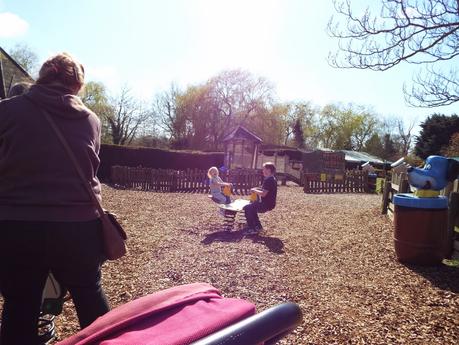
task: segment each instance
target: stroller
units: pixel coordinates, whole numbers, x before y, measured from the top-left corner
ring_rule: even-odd
[[[156,344],[167,345],[212,345],[223,344],[228,345],[273,344],[292,330],[302,321],[302,315],[299,306],[293,303],[285,303],[256,314],[254,305],[245,300],[222,297],[217,289],[205,282],[178,286],[157,292],[129,302],[110,311],[76,334],[57,343],[57,345],[93,345],[102,343],[106,345],[124,345],[133,344],[152,345]],[[45,317],[45,313],[55,315],[61,312],[65,293],[51,275],[45,290],[42,308],[43,312],[39,326],[41,330],[41,339],[44,345],[55,337],[54,317]]]
[[[58,343],[57,345],[91,345],[95,344],[114,345],[140,344],[145,345],[183,345],[187,344],[200,345],[215,345],[219,344],[232,345],[271,344],[291,330],[301,321],[302,316],[298,305],[291,303],[286,303],[257,314],[253,304],[245,300],[229,298],[223,298],[217,288],[205,283],[196,283],[173,287],[129,302],[112,310],[96,320],[90,325],[73,336]]]

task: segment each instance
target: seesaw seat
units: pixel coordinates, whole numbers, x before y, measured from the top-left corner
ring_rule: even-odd
[[[232,202],[228,204],[217,204],[224,218],[224,224],[225,230],[230,231],[233,229],[237,217],[238,223],[238,227],[243,227],[246,223],[245,215],[243,209],[245,206],[250,204],[250,200],[241,199],[237,199]],[[208,197],[215,201],[211,196]]]

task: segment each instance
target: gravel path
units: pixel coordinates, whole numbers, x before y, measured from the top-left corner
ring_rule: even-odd
[[[260,216],[266,230],[259,236],[244,237],[239,231],[229,233],[222,230],[222,220],[215,205],[205,195],[189,194],[167,194],[117,190],[104,186],[105,207],[118,214],[128,229],[130,254],[121,260],[104,265],[104,288],[112,306],[116,306],[146,294],[177,285],[200,281],[214,284],[226,297],[238,297],[254,301],[259,311],[285,301],[294,301],[300,305],[304,313],[304,323],[279,344],[459,344],[459,270],[445,267],[409,267],[399,264],[395,258],[392,239],[393,227],[388,218],[379,214],[381,197],[376,195],[349,194],[325,195],[306,195],[298,186],[279,187],[278,205],[274,211]],[[66,302],[64,314],[58,317],[57,327],[62,339],[78,330],[71,302]]]

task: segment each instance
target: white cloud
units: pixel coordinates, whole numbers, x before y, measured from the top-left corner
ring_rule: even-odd
[[[0,13],[0,38],[7,38],[19,36],[24,34],[27,32],[29,25],[25,20],[14,14],[9,12]]]

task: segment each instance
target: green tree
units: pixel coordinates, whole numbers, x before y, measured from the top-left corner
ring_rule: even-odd
[[[415,148],[415,154],[425,160],[428,156],[440,154],[448,145],[453,134],[459,131],[459,117],[456,115],[448,116],[440,114],[433,114],[426,119],[420,126],[421,130],[420,134],[417,138]]]
[[[253,132],[263,139],[265,143],[269,143],[277,145],[281,145],[284,141],[283,137],[284,133],[284,128],[282,122],[282,112],[286,109],[281,105],[274,104],[269,106],[259,108],[256,115],[247,118],[244,124],[246,128]]]
[[[364,144],[373,134],[376,130],[378,123],[376,116],[364,107],[352,105],[352,104],[345,107],[341,105],[332,104],[324,106],[319,114],[318,131],[319,138],[321,146],[333,149],[362,150]]]
[[[104,84],[100,82],[91,82],[86,83],[83,89],[80,93],[80,96],[84,104],[96,114],[100,118],[102,126],[102,143],[113,143],[111,134],[110,133],[110,127],[108,119],[112,114],[114,110],[110,103],[109,98],[107,94],[106,88]]]
[[[7,53],[26,71],[32,76],[34,76],[37,74],[38,64],[38,56],[27,44],[23,43],[18,43],[12,48]]]
[[[352,5],[350,0],[333,0],[338,17],[332,17],[328,26],[328,30],[331,36],[339,40],[339,50],[335,53],[329,55],[329,61],[334,67],[365,69],[384,71],[394,67],[401,63],[408,63],[416,65],[424,65],[426,69],[421,69],[414,78],[414,83],[410,90],[404,88],[406,99],[411,105],[426,107],[433,107],[451,104],[459,101],[459,81],[458,74],[455,68],[441,68],[443,62],[449,62],[457,59],[459,55],[459,2],[454,0],[383,0],[379,3],[380,9],[375,15],[369,8],[362,9]],[[450,63],[449,66],[457,66],[457,64]]]
[[[304,148],[305,144],[305,140],[304,136],[303,127],[302,123],[300,119],[297,119],[295,122],[293,129],[294,141],[296,147],[300,148]]]
[[[399,157],[399,153],[394,142],[389,133],[386,133],[383,138],[383,151],[381,156],[382,158],[390,161],[394,161],[401,157]]]
[[[364,151],[370,154],[374,155],[378,157],[383,157],[384,155],[384,146],[382,141],[381,138],[378,133],[374,133],[366,142],[364,146]]]
[[[236,125],[243,125],[269,141],[277,142],[281,140],[280,129],[280,108],[272,101],[274,94],[272,86],[263,78],[254,76],[247,72],[238,70],[222,72],[204,83],[190,86],[182,92],[173,90],[156,98],[155,112],[160,119],[161,126],[170,136],[172,141],[183,147],[195,149],[207,149],[220,150],[224,148],[222,140]]]
[[[370,138],[377,128],[378,122],[377,118],[371,112],[367,110],[363,107],[360,107],[355,114],[352,114],[353,118],[352,123],[352,131],[351,138],[353,149],[360,152],[363,148],[365,142]]]
[[[100,117],[102,125],[102,142],[120,145],[130,145],[140,130],[145,128],[146,123],[153,118],[151,110],[147,109],[144,104],[131,95],[128,86],[123,86],[118,97],[112,97],[108,96],[104,84],[97,82],[88,82],[81,94],[81,98],[84,103]]]
[[[179,117],[185,120],[185,136],[190,148],[203,150],[211,147],[217,144],[223,133],[221,126],[218,121],[218,107],[211,95],[209,84],[199,86],[191,86],[182,94],[178,96],[177,111]]]
[[[164,149],[168,149],[170,146],[170,142],[168,138],[164,136],[152,135],[142,135],[142,136],[135,137],[131,143],[131,144],[135,146],[148,147]]]
[[[303,132],[304,144],[305,147],[313,148],[317,146],[317,133],[318,129],[317,124],[317,114],[318,110],[312,106],[310,102],[288,102],[290,103],[278,104],[283,109],[280,113],[280,120],[283,127],[283,144],[287,146],[292,139],[292,135],[294,135],[295,122],[300,121]]]
[[[452,135],[450,140],[448,146],[446,147],[442,150],[442,154],[448,157],[459,157],[459,132],[457,132]]]

